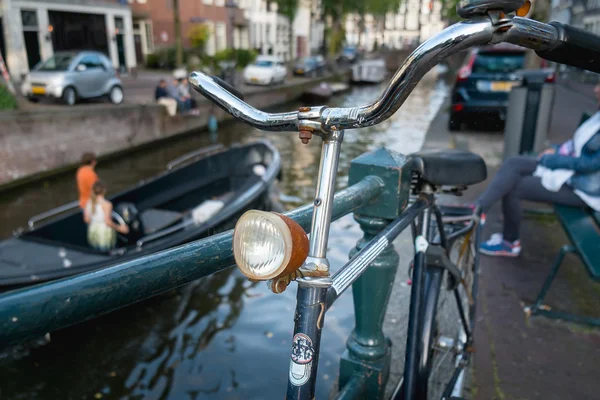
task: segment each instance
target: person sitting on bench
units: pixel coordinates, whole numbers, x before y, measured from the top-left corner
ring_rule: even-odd
[[[166,108],[169,115],[171,116],[175,116],[177,112],[177,99],[171,98],[167,89],[167,82],[163,79],[161,79],[158,85],[155,90],[155,99],[157,103],[162,105]]]
[[[578,207],[588,206],[600,212],[600,109],[577,129],[571,139],[562,144],[545,150],[536,157],[520,156],[511,157],[504,162],[488,187],[475,203],[484,214],[498,201],[502,199],[503,225],[503,233],[493,233],[489,240],[481,245],[480,252],[487,255],[515,257],[519,255],[521,248],[519,237],[521,214],[520,200],[525,200]],[[593,90],[600,105],[600,83]]]

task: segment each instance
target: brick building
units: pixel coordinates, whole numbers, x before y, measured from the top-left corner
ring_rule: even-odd
[[[239,48],[249,48],[248,20],[245,18],[243,10],[239,9],[234,0],[179,0],[179,4],[182,38],[184,47],[190,47],[189,34],[193,27],[199,24],[207,24],[211,32],[206,48],[207,53],[211,55],[228,47]],[[172,0],[128,0],[132,12],[136,49],[138,56],[138,62],[155,49],[174,46],[175,40]]]

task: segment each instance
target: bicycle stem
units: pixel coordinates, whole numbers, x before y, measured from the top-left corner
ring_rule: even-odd
[[[329,263],[327,259],[327,248],[335,188],[336,177],[341,145],[343,138],[344,131],[338,131],[322,135],[323,142],[315,198],[313,204],[313,214],[311,228],[309,256],[300,269],[300,277],[296,279],[298,283],[297,302],[295,314],[295,324],[287,392],[286,398],[290,400],[314,399],[317,374],[321,335],[327,304],[327,291],[332,284],[332,280],[329,273]],[[308,357],[300,358],[308,353],[312,354],[308,362]]]
[[[335,184],[340,152],[341,144],[343,140],[344,131],[336,131],[331,134],[323,136],[323,142],[315,198],[313,204],[313,215],[311,227],[309,256],[300,270],[304,272],[314,272],[325,273],[329,277],[329,265],[326,255],[331,219],[331,215],[335,190]],[[327,285],[331,284],[330,280]]]

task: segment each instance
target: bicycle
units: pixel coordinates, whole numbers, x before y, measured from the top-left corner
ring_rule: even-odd
[[[287,399],[314,399],[321,331],[326,310],[368,267],[371,262],[389,246],[399,233],[410,226],[415,243],[404,374],[394,391],[393,399],[431,398],[436,387],[443,387],[442,399],[461,396],[465,368],[468,364],[472,350],[478,282],[479,244],[481,227],[479,210],[466,207],[445,207],[436,205],[436,196],[441,193],[461,194],[468,186],[486,180],[487,171],[483,159],[471,153],[456,151],[420,152],[411,156],[413,177],[410,186],[414,200],[403,212],[334,274],[330,274],[326,253],[337,167],[344,130],[376,125],[396,112],[424,74],[446,56],[473,46],[506,42],[533,49],[541,58],[600,73],[600,37],[570,26],[554,22],[547,24],[525,18],[531,5],[527,0],[462,0],[457,7],[458,15],[467,20],[450,26],[418,47],[407,59],[393,77],[381,97],[374,103],[356,108],[302,107],[297,111],[285,113],[265,113],[244,102],[240,93],[226,83],[198,72],[190,74],[190,81],[195,89],[235,117],[261,130],[281,132],[299,132],[299,139],[306,144],[316,135],[323,140],[310,238],[289,218],[272,213],[250,211],[240,218],[234,233],[234,252],[238,268],[252,280],[266,280],[274,293],[283,291],[293,279],[298,283],[297,304],[287,392]],[[448,315],[446,308],[451,303],[445,296],[454,297],[457,325],[456,332],[446,333],[441,318]],[[441,364],[452,353],[449,380],[435,378]]]

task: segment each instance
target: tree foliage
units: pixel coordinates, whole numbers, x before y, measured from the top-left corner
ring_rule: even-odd
[[[17,103],[15,98],[4,84],[0,83],[0,111],[3,110],[9,110],[16,109],[17,107]]]
[[[451,23],[458,21],[461,19],[456,12],[456,6],[460,0],[441,0],[442,4],[442,17],[446,19]]]
[[[193,27],[189,32],[188,37],[193,48],[198,50],[203,51],[207,42],[210,37],[210,28],[205,24],[200,24]]]
[[[235,49],[227,48],[216,53],[214,58],[217,63],[230,61],[234,61],[237,69],[242,69],[244,68],[255,60],[257,55],[255,51],[251,50],[241,49]]]

